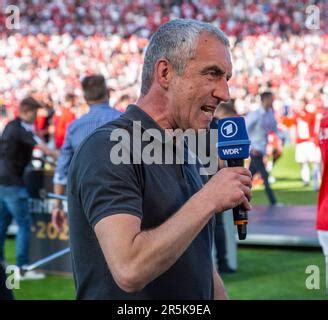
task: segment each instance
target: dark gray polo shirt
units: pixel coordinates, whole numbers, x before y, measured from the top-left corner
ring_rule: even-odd
[[[134,105],[130,105],[125,113],[119,118],[98,129],[83,142],[73,158],[70,168],[67,188],[70,234],[70,240],[74,274],[78,299],[213,299],[213,274],[212,255],[213,219],[204,227],[187,249],[171,268],[147,285],[142,291],[134,293],[128,293],[120,289],[116,284],[107,265],[94,231],[94,226],[103,218],[114,214],[123,213],[131,214],[141,219],[141,229],[145,230],[157,227],[178,211],[187,200],[200,189],[207,179],[199,174],[199,164],[146,164],[142,161],[138,164],[114,164],[110,156],[113,148],[118,142],[113,140],[112,135],[115,129],[122,128],[127,129],[132,142],[133,121],[141,122],[141,131],[154,128],[164,132],[151,117],[138,107]],[[141,142],[141,151],[151,142]],[[133,158],[133,151],[131,150],[128,157]]]

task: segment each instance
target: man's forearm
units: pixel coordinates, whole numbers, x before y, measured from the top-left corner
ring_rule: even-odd
[[[55,150],[50,149],[45,143],[41,142],[36,145],[36,147],[37,147],[42,151],[48,156],[52,157],[53,159],[57,159],[58,157],[58,152]]]
[[[146,284],[150,282],[169,269],[185,251],[194,239],[207,223],[215,211],[211,209],[210,204],[206,204],[199,199],[198,194],[195,194],[180,210],[164,223],[158,227],[149,231],[140,232],[134,239],[132,244],[131,251],[135,253],[134,265],[138,271],[138,277],[141,283]]]
[[[66,191],[66,185],[60,184],[54,184],[54,193],[58,195],[64,195]],[[57,206],[55,207],[62,208],[62,200],[58,199],[55,200],[56,205]]]

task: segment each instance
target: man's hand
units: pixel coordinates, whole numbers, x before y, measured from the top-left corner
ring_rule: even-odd
[[[242,204],[246,210],[251,210],[250,202],[252,195],[251,189],[252,185],[251,174],[248,169],[241,167],[231,167],[229,168],[223,168],[211,178],[207,184],[202,188],[200,192],[202,195],[202,201],[206,206],[206,203],[212,204],[214,212],[222,212]]]
[[[35,146],[38,148],[48,156],[52,157],[55,161],[58,158],[59,154],[60,153],[56,150],[50,149],[44,142],[40,142]]]
[[[250,153],[252,155],[250,156],[255,156],[259,157],[263,155],[262,154],[260,151],[253,149],[252,149]]]
[[[62,231],[64,226],[67,222],[67,217],[65,211],[61,208],[57,208],[59,207],[52,209],[52,223],[57,231],[60,232]]]
[[[63,208],[63,205],[62,200],[58,199],[55,200],[55,205],[52,211],[52,222],[55,228],[59,233],[63,230],[63,226],[67,223],[67,216]],[[54,193],[57,195],[61,196],[65,195],[66,187],[65,185],[55,183],[54,186]]]

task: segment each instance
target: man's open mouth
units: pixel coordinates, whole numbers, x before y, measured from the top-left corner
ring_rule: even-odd
[[[213,117],[214,115],[214,113],[216,109],[216,107],[212,106],[205,105],[201,107],[201,110],[205,113],[207,117]]]

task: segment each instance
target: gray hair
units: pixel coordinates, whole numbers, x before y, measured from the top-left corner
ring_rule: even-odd
[[[201,33],[206,32],[213,35],[225,45],[229,47],[229,40],[222,30],[209,23],[202,22],[190,19],[175,19],[159,27],[159,29],[155,32],[151,38],[145,54],[144,63],[142,74],[141,95],[146,95],[151,87],[155,64],[159,59],[164,58],[170,62],[178,75],[182,75],[186,66],[187,62],[195,56],[198,40]]]

